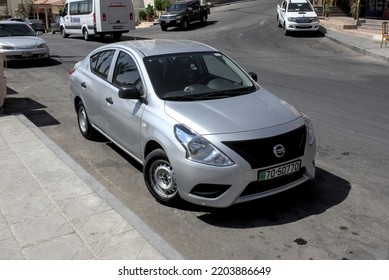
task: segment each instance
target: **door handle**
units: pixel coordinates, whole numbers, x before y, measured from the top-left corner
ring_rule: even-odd
[[[109,104],[113,104],[113,101],[111,97],[107,97],[106,100]]]
[[[82,88],[86,88],[87,87],[85,82],[82,82],[81,84]]]

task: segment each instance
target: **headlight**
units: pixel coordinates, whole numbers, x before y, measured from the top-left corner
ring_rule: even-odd
[[[7,50],[13,50],[14,48],[10,46],[6,45],[2,45],[1,44],[0,49]]]
[[[303,117],[304,117],[307,129],[308,138],[308,142],[311,146],[315,141],[315,135],[313,125],[311,120],[306,114],[302,113]]]
[[[290,17],[288,19],[289,22],[295,22],[298,20],[296,18]]]
[[[313,17],[311,18],[312,22],[318,22],[319,21],[318,17]]]
[[[187,159],[200,163],[216,166],[223,167],[230,166],[235,163],[225,155],[204,138],[182,125],[176,125],[174,129],[175,135],[176,137],[186,150],[186,155]]]
[[[47,48],[47,45],[44,43],[40,44],[36,47],[39,48]]]

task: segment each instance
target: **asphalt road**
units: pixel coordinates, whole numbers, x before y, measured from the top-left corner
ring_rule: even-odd
[[[109,43],[109,39],[84,42],[82,38],[71,37],[64,39],[58,35],[44,34],[52,54],[52,64],[45,66],[18,64],[10,66],[6,71],[9,92],[5,113],[23,113],[148,224],[188,259],[389,259],[389,221],[388,214],[389,180],[388,169],[389,123],[388,64],[362,55],[338,45],[323,37],[309,34],[285,37],[275,21],[276,0],[242,2],[213,8],[207,26],[194,25],[191,30],[184,32],[173,29],[163,33],[158,26],[145,29],[139,29],[127,35],[126,39],[171,38],[193,39],[207,43],[227,53],[247,70],[257,72],[261,85],[310,115],[315,126],[318,144],[317,155],[317,177],[315,182],[279,195],[226,209],[212,209],[186,204],[179,208],[171,208],[158,204],[147,191],[139,165],[118,150],[104,139],[94,142],[83,139],[78,130],[75,113],[69,100],[67,84],[68,69],[91,50],[102,44]]]

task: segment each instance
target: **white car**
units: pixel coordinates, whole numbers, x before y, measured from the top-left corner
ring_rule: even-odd
[[[24,23],[16,21],[0,21],[0,49],[4,57],[4,61],[36,60],[40,60],[47,61],[50,59],[49,49],[46,43],[43,39],[38,37],[34,30],[28,25]]]
[[[312,31],[317,32],[319,29],[320,22],[312,4],[307,0],[284,0],[279,4],[277,6],[277,21],[279,27],[283,27],[284,33],[287,36],[290,32],[307,31]]]
[[[282,192],[314,178],[316,142],[310,119],[290,105],[258,85],[254,73],[248,74],[226,55],[211,47],[198,42],[182,40],[159,40],[128,41],[104,45],[93,51],[83,60],[75,65],[69,72],[70,97],[76,111],[81,134],[88,139],[94,138],[97,132],[101,133],[143,165],[144,180],[149,191],[159,202],[172,205],[183,199],[193,203],[214,207],[227,207],[233,204],[252,200]]]

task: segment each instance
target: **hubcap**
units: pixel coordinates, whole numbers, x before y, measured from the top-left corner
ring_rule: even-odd
[[[162,197],[167,198],[173,197],[176,193],[177,189],[172,168],[171,167],[167,162],[163,161],[156,161],[152,170],[152,177],[154,190]]]
[[[83,108],[80,108],[79,111],[79,120],[80,128],[84,134],[87,130],[87,119],[85,111]]]

